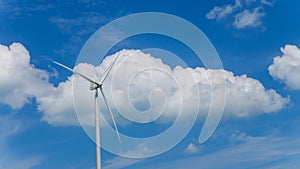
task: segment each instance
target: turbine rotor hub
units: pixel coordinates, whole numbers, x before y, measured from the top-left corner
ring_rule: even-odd
[[[89,89],[91,90],[95,90],[99,88],[102,88],[102,84],[92,83],[91,82]]]

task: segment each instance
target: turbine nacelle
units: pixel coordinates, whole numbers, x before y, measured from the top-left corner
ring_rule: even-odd
[[[92,90],[97,90],[98,88],[102,88],[102,84],[95,83],[91,83],[89,89]]]

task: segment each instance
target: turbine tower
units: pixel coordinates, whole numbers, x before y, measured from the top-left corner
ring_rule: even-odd
[[[56,64],[68,70],[90,82],[91,84],[89,89],[95,91],[95,98],[94,96],[95,102],[95,113],[96,141],[96,167],[97,169],[101,169],[101,161],[100,142],[100,134],[99,115],[99,107],[98,103],[99,99],[98,95],[100,89],[100,92],[102,96],[105,103],[107,109],[112,119],[117,136],[117,137],[120,143],[121,142],[119,133],[113,114],[109,106],[105,95],[102,87],[104,82],[115,63],[119,55],[119,53],[118,53],[113,61],[108,68],[107,68],[99,82],[99,83],[84,75],[62,64],[55,61],[52,61]]]

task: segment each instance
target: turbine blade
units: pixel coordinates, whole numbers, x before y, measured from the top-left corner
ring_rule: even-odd
[[[113,122],[116,132],[119,142],[120,144],[121,142],[119,132],[117,126],[112,112],[109,106],[108,107],[108,103],[103,91],[101,87],[100,86],[100,90],[102,95],[105,102],[105,104],[109,112]]]
[[[119,52],[111,64],[107,69],[102,77],[100,81],[100,84],[102,84],[107,77],[112,68],[116,61],[119,56]]]
[[[80,73],[62,64],[58,62],[54,61],[53,60],[54,63],[70,71],[79,76],[80,76],[86,80],[90,82],[95,84],[99,85],[101,84],[99,84],[95,81]]]

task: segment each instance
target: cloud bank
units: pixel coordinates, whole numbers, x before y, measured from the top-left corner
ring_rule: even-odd
[[[297,46],[293,45],[285,45],[285,47],[281,48],[282,56],[278,56],[274,58],[273,63],[273,64],[269,66],[268,71],[269,69],[269,74],[275,79],[280,81],[285,84],[289,88],[295,90],[300,90],[300,75],[299,77],[300,71],[300,50]]]
[[[194,69],[190,68],[185,68],[178,66],[173,69],[161,60],[139,50],[123,50],[119,52],[119,58],[116,64],[104,85],[104,91],[108,98],[109,103],[117,117],[117,122],[123,116],[131,116],[132,110],[139,112],[147,112],[146,115],[138,115],[135,120],[146,121],[157,120],[155,119],[161,115],[157,112],[163,112],[163,117],[158,119],[158,122],[168,122],[174,120],[178,113],[182,113],[188,117],[192,107],[199,106],[200,117],[204,117],[207,113],[210,107],[211,97],[211,89],[213,86],[217,90],[221,82],[215,80],[215,84],[211,85],[210,82],[211,78],[216,78],[225,77],[227,88],[227,98],[225,108],[225,116],[232,117],[245,118],[265,113],[272,113],[280,110],[285,107],[289,100],[281,96],[275,91],[271,89],[266,89],[258,80],[245,76],[247,75],[237,76],[231,72],[224,70],[207,69],[199,67]],[[79,125],[75,112],[72,99],[74,94],[75,99],[76,109],[81,122],[86,125],[93,125],[93,105],[94,107],[93,97],[94,93],[88,89],[89,85],[85,80],[74,75],[70,76],[66,81],[62,82],[55,86],[49,82],[49,73],[36,68],[29,62],[30,58],[29,53],[22,44],[16,43],[8,47],[1,45],[0,52],[0,80],[1,78],[0,90],[1,96],[0,103],[8,104],[13,108],[20,108],[25,104],[30,102],[31,98],[35,98],[38,105],[38,110],[43,113],[43,120],[53,125]],[[112,55],[105,58],[103,62],[98,66],[82,63],[78,64],[74,69],[90,77],[100,77],[116,55]],[[106,116],[106,107],[100,106],[100,111]],[[177,112],[180,108],[180,102],[184,103],[181,112]],[[72,90],[72,79],[74,89],[76,89],[75,94]],[[67,71],[58,67],[58,71]],[[105,105],[100,98],[100,105]],[[127,104],[126,99],[130,102]]]

